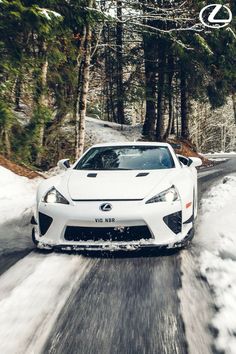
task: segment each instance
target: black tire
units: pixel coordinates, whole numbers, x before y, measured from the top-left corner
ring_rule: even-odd
[[[32,240],[35,246],[37,247],[39,242],[38,241],[37,239],[36,241],[35,233],[35,229],[33,226],[32,231]]]
[[[189,236],[188,240],[183,243],[180,248],[180,249],[184,249],[188,248],[191,244],[195,234],[195,231],[194,224],[192,228],[189,232]]]

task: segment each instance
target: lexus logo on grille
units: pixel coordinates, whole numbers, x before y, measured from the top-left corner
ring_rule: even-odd
[[[112,205],[108,203],[103,203],[105,204],[100,205],[100,210],[104,211],[105,212],[111,211],[112,209]]]

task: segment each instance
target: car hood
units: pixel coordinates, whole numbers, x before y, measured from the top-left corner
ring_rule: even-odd
[[[131,200],[143,199],[158,185],[171,173],[171,170],[145,171],[86,171],[72,170],[68,178],[68,190],[70,195],[73,200],[122,200],[133,199]]]

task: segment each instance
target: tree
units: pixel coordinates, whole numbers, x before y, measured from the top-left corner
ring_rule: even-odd
[[[14,117],[11,111],[7,106],[6,104],[0,101],[0,137],[1,137],[0,141],[1,141],[0,145],[2,149],[5,153],[8,158],[10,158],[12,153],[11,138],[12,131],[12,127],[14,123]]]
[[[10,1],[4,0],[0,5],[3,11],[2,17],[1,36],[7,51],[6,56],[9,61],[15,68],[14,72],[16,77],[15,92],[15,100],[16,108],[20,109],[20,99],[23,74],[25,69],[24,65],[30,58],[31,63],[34,67],[34,77],[35,81],[34,98],[34,113],[32,117],[31,131],[32,141],[32,145],[35,149],[35,161],[37,165],[41,164],[41,156],[43,148],[45,119],[48,115],[47,104],[47,82],[48,62],[47,55],[49,42],[53,39],[55,29],[61,20],[61,15],[50,9],[42,8],[38,6],[37,2],[33,1]],[[7,32],[3,34],[4,28],[7,28]]]
[[[117,74],[117,116],[116,121],[121,124],[125,124],[124,102],[124,92],[123,71],[123,34],[122,13],[122,0],[117,0],[117,20],[118,18],[116,29],[116,52]]]
[[[144,34],[143,38],[144,56],[145,73],[146,103],[146,114],[144,123],[143,128],[143,135],[149,138],[151,138],[154,134],[156,123],[157,87],[157,61],[156,56],[157,48],[157,44],[152,35]]]
[[[92,113],[104,120],[114,121],[121,124],[135,122],[143,123],[143,134],[146,140],[168,140],[174,134],[183,139],[193,140],[201,147],[215,146],[214,139],[222,139],[222,148],[229,149],[235,140],[231,117],[213,125],[209,108],[216,109],[226,104],[234,113],[234,120],[236,124],[235,29],[234,23],[222,30],[206,30],[199,21],[199,10],[208,2],[204,1],[171,1],[147,0],[143,1],[127,0],[106,1],[84,0],[46,0],[44,6],[33,0],[1,0],[0,5],[0,97],[1,115],[0,133],[2,138],[0,149],[7,155],[18,156],[26,162],[45,169],[55,164],[56,160],[66,156],[79,157],[83,151],[86,144],[85,137],[85,117]],[[206,121],[201,120],[208,137],[196,123],[195,113],[202,104],[207,117]],[[64,128],[71,129],[71,134],[64,134]],[[231,0],[232,10],[235,18],[235,5]],[[16,124],[18,119],[21,127]]]
[[[89,9],[84,23],[80,49],[80,62],[78,66],[78,82],[76,99],[75,104],[75,118],[76,122],[75,129],[75,155],[76,159],[80,157],[84,151],[85,139],[85,123],[86,113],[88,94],[89,84],[90,70],[91,54],[92,32],[92,21],[93,19],[89,17],[90,14]],[[87,0],[87,5],[88,9],[93,8],[95,4],[94,0]]]

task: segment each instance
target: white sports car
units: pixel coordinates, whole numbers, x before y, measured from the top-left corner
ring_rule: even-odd
[[[133,143],[124,143],[102,144],[96,145],[87,150],[84,154],[73,166],[69,166],[69,160],[59,160],[59,166],[66,171],[62,174],[48,179],[42,182],[38,189],[37,196],[37,208],[36,215],[32,220],[33,225],[32,238],[37,247],[67,250],[83,250],[87,249],[100,250],[136,249],[143,247],[175,248],[185,246],[194,235],[194,220],[197,214],[197,172],[196,167],[201,165],[201,160],[197,158],[188,158],[176,155],[172,147],[165,143],[156,143],[137,142]]]

